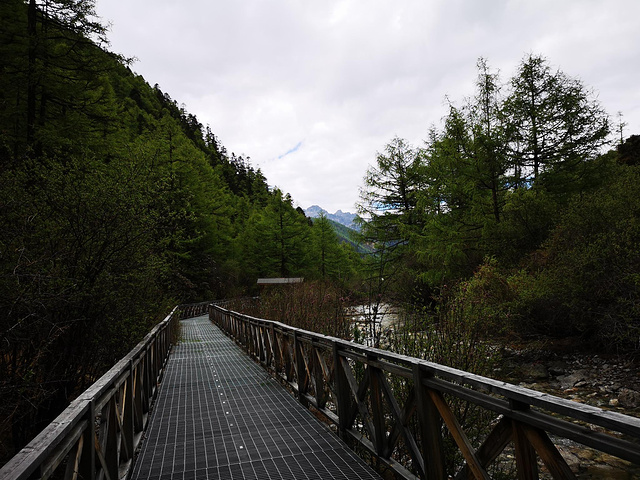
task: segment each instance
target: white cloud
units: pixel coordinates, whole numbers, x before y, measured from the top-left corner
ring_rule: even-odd
[[[527,52],[548,56],[550,62],[594,89],[611,116],[622,110],[628,123],[627,134],[640,133],[640,90],[638,84],[640,33],[635,20],[640,17],[640,3],[633,0],[510,0],[488,1],[466,0],[405,0],[393,3],[386,0],[362,0],[313,2],[252,0],[229,2],[205,0],[135,0],[97,0],[96,9],[103,18],[113,21],[112,49],[140,60],[133,68],[153,84],[157,84],[213,130],[230,152],[246,155],[263,170],[269,182],[289,192],[303,208],[315,203],[329,210],[352,210],[367,167],[395,134],[406,138],[415,145],[420,144],[431,124],[437,123],[445,112],[443,99],[446,94],[456,102],[473,93],[476,58],[482,56],[507,79]],[[283,155],[302,141],[299,149]]]

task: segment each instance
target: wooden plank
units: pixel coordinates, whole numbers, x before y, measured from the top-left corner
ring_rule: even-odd
[[[382,456],[385,449],[386,432],[385,421],[385,416],[382,403],[382,390],[380,382],[380,370],[374,367],[368,366],[367,371],[369,378],[370,388],[371,416],[371,421],[374,431],[373,442],[377,456]]]
[[[370,384],[370,376],[365,372],[364,378],[360,384],[358,384],[345,358],[340,357],[340,361],[350,390],[355,401],[349,413],[348,422],[348,428],[352,426],[358,412],[360,413],[363,424],[372,438],[375,438],[375,430],[370,417],[367,407],[364,402],[366,394]]]
[[[323,354],[318,347],[316,351],[318,358],[319,363],[322,369],[322,373],[324,378],[325,383],[330,384],[333,380],[333,371],[330,370],[327,364]]]
[[[413,409],[414,400],[413,389],[407,401],[406,409],[401,411],[393,392],[385,377],[379,370],[377,375],[385,397],[390,407],[394,421],[393,431],[400,432],[404,440],[406,448],[408,449],[411,456],[421,474],[424,474],[424,460],[421,455],[415,439],[407,427],[408,421],[414,408]],[[392,451],[396,442],[397,435],[392,432],[389,436],[384,457],[390,457]]]
[[[522,424],[518,427],[520,427],[529,441],[533,446],[549,471],[553,476],[554,479],[567,480],[575,480],[576,477],[562,456],[548,436],[544,431]]]
[[[77,449],[78,442],[82,442],[82,435],[87,425],[86,420],[76,425],[72,431],[59,443],[57,447],[40,466],[40,474],[42,478],[47,478],[53,474],[70,452]]]
[[[447,478],[444,460],[444,452],[441,427],[441,418],[436,407],[423,384],[423,379],[426,374],[421,370],[419,365],[415,364],[413,370],[414,388],[420,429],[422,450],[422,455],[424,462],[424,472],[426,480],[443,480]]]
[[[317,402],[318,408],[324,408],[327,402],[328,398],[325,385],[327,381],[325,373],[322,367],[322,360],[321,355],[316,346],[312,344],[311,359],[312,374],[311,377]]]
[[[77,480],[80,473],[80,460],[82,456],[84,444],[84,436],[80,436],[73,449],[69,453],[66,469],[64,477],[65,480]],[[46,478],[45,474],[42,476]]]
[[[274,359],[274,351],[273,334],[274,336],[273,328],[270,326],[266,327],[264,333],[266,340],[265,339],[266,352],[266,359],[265,359],[267,367],[272,366]]]
[[[312,368],[310,363],[310,359],[311,355],[308,349],[313,347],[306,345],[305,346],[305,342],[301,341],[299,337],[299,342],[298,344],[300,348],[301,357],[303,361],[303,365],[305,382],[305,389],[308,389],[312,376]]]
[[[337,398],[337,409],[339,421],[338,425],[340,434],[342,437],[350,426],[348,422],[348,416],[350,415],[352,399],[349,392],[350,388],[344,370],[339,352],[339,348],[338,344],[334,344],[333,349],[334,377],[335,390]]]
[[[109,467],[106,459],[101,445],[97,437],[95,437],[94,446],[95,454],[101,468],[98,476],[96,477],[99,479],[106,478],[106,480],[112,480]],[[116,476],[113,480],[117,480]]]
[[[304,352],[304,347],[296,335],[294,335],[293,343],[294,351],[294,363],[296,371],[296,379],[298,386],[298,398],[301,403],[306,406],[308,405],[304,396],[307,392],[308,378]]]
[[[383,371],[388,372],[400,377],[407,379],[412,379],[412,369],[402,365],[398,365],[382,359],[378,359],[370,355],[367,358],[366,363],[375,367]]]
[[[278,365],[279,346],[277,333],[273,327],[274,326],[269,326],[269,334],[271,354],[271,364],[274,369],[277,369]]]
[[[513,422],[512,426],[513,430],[513,437],[515,448],[516,465],[519,480],[538,480],[538,475],[537,456],[535,450],[527,438],[522,428],[518,422]]]
[[[389,470],[395,479],[415,480],[420,480],[416,476],[399,463],[393,460],[382,457],[377,457],[378,463],[382,465],[381,470]],[[376,455],[374,446],[371,441],[364,437],[363,437],[361,433],[353,429],[349,429],[346,433],[346,436],[356,441],[356,442],[373,456]]]
[[[293,369],[290,352],[289,341],[287,337],[283,336],[281,340],[281,349],[283,357],[283,362],[284,372],[287,380],[289,381],[293,380]]]
[[[485,470],[497,458],[511,441],[513,436],[512,423],[510,419],[506,417],[502,417],[476,452],[477,457]],[[466,463],[456,477],[456,480],[466,479],[470,471]]]
[[[144,412],[143,408],[144,390],[143,380],[144,376],[142,373],[144,364],[144,359],[135,366],[133,377],[134,415],[134,431],[139,432],[143,430],[145,426],[144,423]]]
[[[415,389],[411,387],[405,403],[399,414],[402,420],[394,422],[393,426],[389,434],[388,448],[393,448],[398,440],[399,436],[402,435],[402,427],[407,427],[409,421],[417,408],[415,396]],[[391,455],[391,451],[390,451],[384,455],[387,456]]]
[[[121,461],[127,461],[133,458],[134,450],[134,410],[133,405],[134,401],[133,394],[133,381],[134,375],[133,364],[130,368],[130,373],[124,386],[121,399],[122,420],[121,441]]]
[[[428,394],[436,406],[442,418],[447,426],[459,449],[463,455],[473,475],[478,479],[487,480],[490,478],[477,457],[474,449],[460,425],[457,419],[445,401],[442,394],[428,389]]]
[[[519,479],[524,480],[538,480],[538,475],[537,456],[535,450],[525,435],[520,423],[516,421],[512,421],[513,437],[515,449],[516,464]],[[510,405],[513,411],[521,411],[525,412],[531,410],[528,404],[510,400]]]
[[[91,402],[87,414],[88,425],[87,426],[83,433],[84,439],[84,446],[78,467],[79,471],[79,475],[82,480],[95,480],[96,472],[96,459],[94,443],[96,437],[95,422],[95,407],[93,402]]]
[[[100,451],[104,456],[106,472],[110,478],[114,479],[118,478],[119,461],[118,456],[117,429],[118,415],[117,417],[115,396],[114,395],[102,411],[100,434],[101,446]]]

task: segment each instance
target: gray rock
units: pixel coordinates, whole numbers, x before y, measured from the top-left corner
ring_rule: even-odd
[[[550,375],[554,376],[558,376],[565,375],[567,372],[567,366],[566,362],[559,361],[555,361],[548,364],[548,371]]]
[[[587,380],[588,376],[587,370],[578,370],[568,375],[558,377],[557,379],[560,383],[561,387],[564,389],[568,389],[574,387],[578,383]]]
[[[546,379],[549,377],[549,373],[545,365],[537,363],[530,364],[521,366],[522,375],[528,380],[533,380]]]
[[[635,408],[640,407],[640,392],[626,388],[621,388],[618,393],[618,398],[620,405],[626,408]]]

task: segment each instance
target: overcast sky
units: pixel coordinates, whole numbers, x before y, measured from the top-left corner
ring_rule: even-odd
[[[546,56],[551,64],[593,89],[615,124],[620,110],[626,123],[625,136],[640,134],[640,1],[634,0],[259,0],[96,0],[96,11],[103,21],[111,23],[111,50],[137,59],[132,68],[152,85],[156,84],[212,130],[229,152],[250,157],[253,167],[261,168],[270,183],[291,194],[298,205],[305,208],[316,203],[332,213],[338,209],[353,212],[365,171],[394,136],[403,137],[416,146],[422,144],[431,125],[439,126],[446,112],[444,96],[458,103],[473,93],[477,58],[482,57],[507,80],[525,55],[532,53]]]

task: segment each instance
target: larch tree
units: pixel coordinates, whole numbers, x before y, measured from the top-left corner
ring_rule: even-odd
[[[553,71],[545,57],[529,54],[521,63],[511,82],[511,93],[505,103],[505,111],[512,125],[513,135],[508,145],[513,164],[515,187],[530,186],[535,183],[542,183],[545,188],[558,191],[566,191],[572,183],[576,183],[588,173],[589,161],[601,152],[602,147],[607,144],[610,131],[608,116],[593,94],[577,79],[569,77],[560,70]]]
[[[418,193],[423,187],[423,167],[420,150],[411,146],[406,140],[396,137],[387,144],[383,152],[377,154],[376,163],[367,170],[357,207],[361,222],[360,242],[374,246],[374,252],[368,256],[365,266],[369,292],[373,295],[380,295],[399,283],[412,284],[415,280],[415,260],[411,248],[412,237],[420,231],[420,225],[423,220],[418,207]]]

